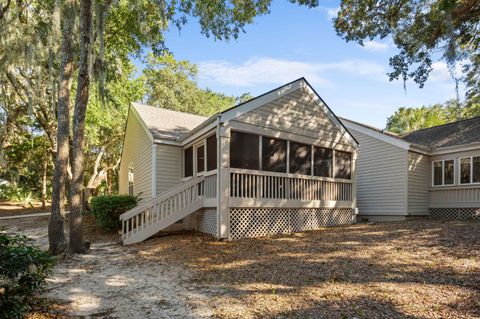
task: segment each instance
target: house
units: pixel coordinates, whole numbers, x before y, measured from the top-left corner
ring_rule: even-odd
[[[218,238],[233,239],[299,231],[355,222],[356,209],[356,167],[358,143],[349,131],[322,100],[305,79],[301,78],[209,118],[133,103],[129,109],[119,174],[119,191],[124,194],[140,195],[143,199],[137,207],[121,215],[123,244],[140,242],[162,230],[193,229],[210,234]]]
[[[445,219],[480,219],[480,117],[469,119],[417,131],[401,136],[347,119],[341,119],[342,122],[360,143],[357,165],[357,204],[359,211],[358,220],[385,221],[404,220],[411,217],[422,216]]]

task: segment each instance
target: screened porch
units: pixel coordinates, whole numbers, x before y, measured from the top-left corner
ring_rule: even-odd
[[[229,146],[226,150],[230,154],[218,154],[220,150],[215,131],[183,148],[183,181],[196,177],[205,177],[199,192],[204,198],[206,208],[217,206],[216,199],[218,193],[229,194],[228,207],[288,207],[313,208],[317,207],[332,208],[352,208],[354,199],[353,164],[353,153],[351,152],[262,135],[232,130],[230,133]],[[228,184],[228,193],[224,193],[218,190],[218,169],[221,156],[228,158],[228,164],[221,168],[222,174],[228,177],[228,182],[222,186],[223,191]]]

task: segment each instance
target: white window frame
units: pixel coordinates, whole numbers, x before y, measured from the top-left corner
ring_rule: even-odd
[[[134,196],[134,184],[135,186],[134,179],[134,169],[133,165],[129,165],[128,167],[127,176],[127,187],[128,195],[130,196]],[[131,184],[132,193],[130,195],[130,182]]]
[[[480,182],[473,182],[473,158],[480,157],[480,155],[478,156],[468,156],[459,158],[458,168],[459,172],[458,181],[460,186],[461,185],[479,185],[480,183]],[[461,163],[462,159],[469,159],[470,161],[470,181],[467,183],[462,183],[461,180]]]
[[[193,152],[194,164],[193,162],[194,170],[194,176],[203,176],[206,172],[206,139],[203,139],[197,143],[196,142],[193,146]],[[198,172],[197,161],[197,151],[199,147],[202,147],[203,145],[204,151],[204,161],[203,159],[204,165],[204,170],[200,172]]]
[[[432,187],[444,187],[455,186],[455,176],[456,168],[455,161],[454,157],[449,159],[437,160],[432,161],[432,170],[431,168],[432,175],[431,173],[432,177],[431,183]],[[448,161],[452,161],[454,162],[453,169],[453,176],[454,176],[452,184],[445,184],[445,162]],[[441,161],[442,165],[441,171],[442,173],[442,179],[441,177],[442,183],[439,185],[435,185],[435,168],[435,163],[436,163]]]

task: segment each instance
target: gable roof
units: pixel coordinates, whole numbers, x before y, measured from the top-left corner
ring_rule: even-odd
[[[226,121],[240,116],[254,109],[258,108],[295,91],[302,89],[312,96],[313,100],[318,103],[319,107],[323,110],[332,123],[333,123],[352,145],[353,147],[357,148],[359,144],[353,135],[349,132],[347,127],[342,123],[330,108],[304,77],[298,79],[274,89],[256,97],[224,111],[219,114],[221,121]]]
[[[177,142],[188,142],[194,135],[207,129],[211,129],[211,127],[217,119],[221,122],[226,122],[231,119],[235,118],[251,110],[264,105],[281,97],[300,89],[303,89],[310,93],[330,119],[355,148],[359,145],[355,138],[342,123],[318,94],[303,77],[244,102],[224,111],[214,115],[209,118],[193,114],[169,110],[164,108],[154,107],[137,103],[132,103],[133,107],[144,122],[148,130],[152,135],[154,140],[161,143],[161,140],[169,140]]]
[[[179,141],[188,133],[207,119],[207,117],[197,115],[173,110],[136,103],[132,103],[132,107],[136,110],[140,117],[143,121],[152,135],[154,140],[168,140]]]
[[[461,146],[480,142],[480,116],[472,118],[425,129],[415,131],[402,136],[404,140],[424,146],[433,149],[447,147]]]
[[[371,137],[406,150],[410,149],[410,143],[404,140],[396,134],[383,129],[381,129],[362,123],[358,122],[348,119],[340,117],[340,120],[350,129],[355,130],[359,132],[367,135]]]

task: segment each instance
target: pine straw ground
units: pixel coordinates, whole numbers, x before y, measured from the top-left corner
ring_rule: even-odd
[[[117,248],[121,254],[131,255],[130,261],[147,269],[160,265],[166,265],[178,270],[177,282],[205,297],[200,302],[194,298],[187,300],[192,313],[199,307],[207,306],[216,318],[480,318],[480,222],[468,221],[443,222],[428,220],[417,220],[408,222],[377,224],[360,224],[268,238],[247,239],[233,242],[220,242],[202,234],[188,233],[156,237],[137,245]],[[105,255],[106,263],[119,263],[121,256]],[[146,288],[156,281],[159,277],[146,280]],[[181,276],[185,271],[192,276]],[[93,229],[87,228],[87,234]]]
[[[199,285],[218,286],[223,288],[223,293],[211,297],[211,304],[215,309],[216,316],[223,318],[446,318],[480,318],[480,222],[444,222],[423,220],[409,222],[382,224],[364,224],[332,228],[273,238],[250,239],[233,242],[219,242],[195,235],[159,237],[148,241],[138,246],[140,256],[145,259],[175,262],[195,271],[194,281]]]

